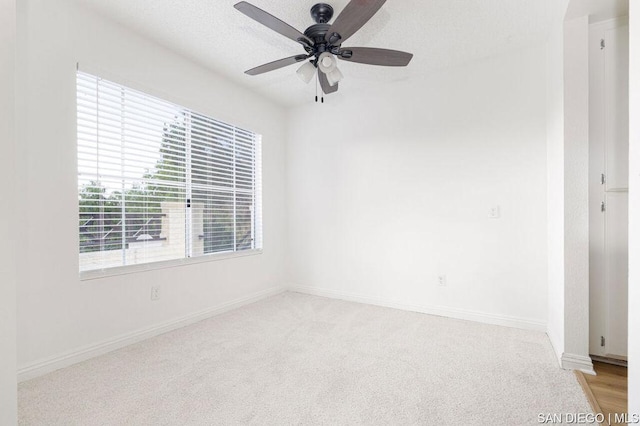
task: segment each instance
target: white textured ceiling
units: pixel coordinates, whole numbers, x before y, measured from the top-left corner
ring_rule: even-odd
[[[414,53],[414,58],[407,68],[393,68],[370,66],[340,61],[339,65],[345,76],[338,93],[329,96],[346,96],[357,91],[374,90],[378,85],[391,84],[396,80],[420,78],[431,71],[529,45],[547,38],[553,20],[551,3],[558,0],[388,0],[379,12],[357,33],[348,40],[344,45],[389,48]],[[305,85],[295,75],[296,65],[253,77],[245,75],[244,71],[267,62],[304,52],[301,46],[257,23],[233,8],[237,0],[76,0],[107,17],[208,68],[285,106],[292,106],[309,102],[315,92],[315,84]],[[285,21],[302,32],[314,23],[308,13],[315,0],[249,0],[255,5]],[[337,15],[349,0],[329,0]]]

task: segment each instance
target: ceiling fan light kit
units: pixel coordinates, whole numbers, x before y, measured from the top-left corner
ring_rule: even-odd
[[[317,65],[320,71],[326,74],[328,82],[330,86],[334,86],[343,79],[343,75],[340,71],[337,66],[337,62],[334,55],[328,52],[324,52],[319,55]]]
[[[297,70],[297,74],[303,82],[308,83],[306,84],[310,83],[314,76],[315,76],[316,70],[315,66],[310,62],[306,62]]]
[[[335,58],[330,52],[324,52],[319,55],[318,60],[318,66],[323,73],[328,74],[335,70],[337,66]]]
[[[233,7],[258,22],[301,45],[306,53],[271,62],[245,71],[249,75],[258,75],[303,61],[307,61],[297,71],[297,75],[304,81],[308,83],[312,80],[318,67],[318,80],[324,94],[335,93],[338,89],[338,84],[344,77],[337,65],[337,59],[364,64],[384,66],[407,66],[413,57],[411,53],[387,49],[358,47],[343,48],[342,44],[365,24],[382,6],[387,0],[351,0],[334,21],[330,24],[334,11],[331,5],[324,3],[315,4],[311,9],[311,15],[316,24],[310,26],[302,33],[288,24],[247,2],[242,0]]]
[[[326,73],[328,82],[331,87],[336,86],[344,77],[340,70],[336,67],[335,70],[329,73]]]

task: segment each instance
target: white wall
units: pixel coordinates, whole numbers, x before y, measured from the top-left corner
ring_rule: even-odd
[[[5,425],[15,424],[17,420],[16,379],[16,286],[15,249],[12,245],[15,241],[14,225],[15,215],[15,181],[14,177],[15,147],[14,109],[15,56],[16,34],[16,0],[1,0],[0,5],[0,94],[0,129],[2,154],[0,158],[0,193],[3,198],[0,221],[0,424]]]
[[[629,343],[628,349],[629,369],[628,373],[629,393],[629,412],[640,415],[640,308],[637,303],[640,299],[640,238],[640,97],[640,3],[636,0],[631,0],[629,4],[630,58],[630,121],[630,170],[629,215],[630,219],[629,228]]]
[[[286,114],[281,108],[144,39],[81,8],[71,1],[30,0],[26,6],[25,45],[19,46],[25,54],[24,98],[27,105],[23,115],[26,142],[19,147],[22,162],[18,176],[24,200],[17,226],[28,256],[21,256],[20,268],[23,272],[18,288],[18,363],[24,378],[77,359],[77,350],[94,354],[101,349],[100,344],[118,344],[120,338],[133,338],[135,333],[254,295],[262,295],[282,285],[285,246],[284,149]],[[264,254],[87,281],[79,281],[78,265],[75,100],[75,79],[76,61],[83,68],[98,69],[106,77],[165,98],[231,123],[253,130],[263,135]],[[161,285],[161,300],[153,302],[149,299],[151,285]]]
[[[589,195],[588,184],[589,146],[589,61],[588,44],[589,38],[588,15],[565,22],[564,28],[564,198],[564,259],[565,263],[564,292],[565,338],[563,358],[563,365],[567,368],[578,368],[591,371],[592,367],[588,349],[589,339],[589,232],[588,209]]]
[[[298,290],[484,321],[547,330],[547,190],[545,45],[541,45],[425,76],[381,86],[340,99],[328,97],[326,103],[297,108],[291,114],[287,151],[288,177],[290,281]],[[499,204],[502,218],[489,219],[489,209]],[[447,274],[447,287],[437,286],[437,275]],[[316,114],[326,126],[313,126],[309,119]],[[346,88],[350,84],[348,75],[342,84]]]
[[[564,16],[569,0],[564,0],[555,3],[557,8],[554,12],[555,18],[547,44],[547,90],[546,105],[547,119],[547,216],[548,220],[547,233],[548,255],[547,259],[548,267],[548,325],[547,332],[559,362],[564,351],[564,233],[564,65],[564,33],[563,26]]]

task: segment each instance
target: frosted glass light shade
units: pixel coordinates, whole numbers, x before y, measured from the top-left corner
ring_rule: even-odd
[[[306,83],[310,83],[313,78],[315,74],[316,69],[312,63],[310,62],[306,62],[297,70],[297,74],[300,79]]]
[[[330,86],[334,86],[344,78],[344,77],[340,70],[336,67],[335,68],[332,72],[326,74],[327,78],[327,82],[328,81]]]
[[[318,58],[318,65],[319,69],[327,75],[335,70],[337,66],[335,57],[329,52],[323,52]]]

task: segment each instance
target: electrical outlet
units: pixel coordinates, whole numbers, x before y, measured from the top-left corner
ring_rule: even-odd
[[[488,214],[489,218],[496,219],[500,218],[500,206],[496,205],[496,206],[491,207]]]
[[[445,287],[447,284],[447,279],[446,275],[438,275],[438,286],[440,286]]]
[[[159,300],[160,296],[160,286],[152,286],[151,291],[151,300],[156,301],[154,300]]]

